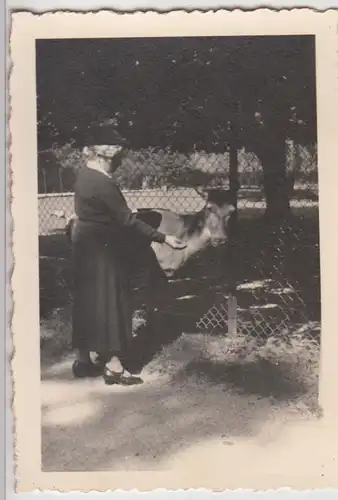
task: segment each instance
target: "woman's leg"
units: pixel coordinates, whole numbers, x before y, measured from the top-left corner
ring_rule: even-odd
[[[85,349],[76,349],[76,358],[72,366],[73,375],[77,378],[96,377],[102,375],[102,367],[97,364],[92,362],[89,351]]]
[[[124,367],[124,359],[132,340],[132,313],[130,299],[130,290],[128,276],[122,247],[117,247],[112,244],[98,247],[95,262],[96,269],[95,284],[95,291],[91,290],[91,300],[90,305],[95,322],[95,336],[92,340],[92,344],[99,356],[99,362],[102,368],[103,378],[106,384],[132,385],[142,383],[141,379],[132,376]]]
[[[111,385],[115,384],[126,385],[131,385],[142,384],[143,380],[139,377],[133,375],[124,367],[123,358],[120,353],[115,353],[108,356],[103,354],[99,355],[99,357],[103,365],[103,378],[106,384]]]
[[[91,363],[91,360],[90,353],[88,350],[84,349],[77,349],[76,352],[76,360],[81,363],[87,363],[87,364]]]
[[[124,372],[124,368],[120,358],[117,354],[108,357],[105,363],[105,367],[109,370],[114,373],[120,374]]]
[[[124,364],[124,357],[120,354],[122,353],[115,352],[113,353],[108,353],[110,354],[104,353],[99,353],[97,359],[100,364],[105,367],[112,372],[118,374],[129,374],[129,372],[125,369]]]

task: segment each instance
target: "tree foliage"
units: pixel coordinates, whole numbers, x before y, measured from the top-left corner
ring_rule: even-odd
[[[263,167],[263,182],[269,213],[279,217],[289,210],[290,181],[286,169],[286,139],[293,139],[299,144],[316,144],[316,109],[314,36],[272,36],[266,37],[220,37],[176,38],[41,40],[37,42],[37,101],[40,150],[55,144],[65,144],[80,135],[93,123],[112,123],[130,140],[134,152],[153,147],[171,150],[189,156],[195,151],[204,150],[211,153],[228,151],[230,144],[239,150],[243,146],[257,156]],[[164,171],[165,181],[174,184],[197,183],[196,175],[200,175],[200,182],[206,182],[206,172],[197,174],[171,153]],[[130,162],[127,171],[135,171],[135,162]]]
[[[48,147],[53,142],[66,143],[92,122],[111,120],[131,140],[134,150],[151,145],[163,147],[170,145],[176,149],[190,152],[194,149],[225,150],[230,139],[229,122],[234,112],[238,113],[239,142],[247,146],[253,131],[258,135],[264,123],[304,143],[315,142],[315,90],[314,39],[308,36],[279,36],[275,37],[229,37],[114,39],[43,40],[37,41],[37,98],[40,148]]]

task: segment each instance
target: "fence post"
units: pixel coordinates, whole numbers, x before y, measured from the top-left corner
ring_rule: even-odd
[[[237,211],[237,194],[239,186],[238,183],[238,117],[239,107],[236,99],[233,104],[233,109],[230,124],[230,138],[229,179],[230,201],[235,208],[235,212],[232,214],[229,225],[229,282],[228,311],[228,335],[234,337],[237,335],[237,299],[236,295],[237,281],[236,248]]]
[[[62,177],[63,171],[62,167],[60,168],[58,168],[59,184],[59,186],[60,192],[64,193],[62,192],[64,192],[63,185],[63,181]]]
[[[45,168],[42,169],[43,175],[43,179],[44,189],[44,193],[47,193],[47,187],[46,172]]]

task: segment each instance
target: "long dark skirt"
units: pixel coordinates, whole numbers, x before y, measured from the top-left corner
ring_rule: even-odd
[[[73,336],[72,341],[73,347],[99,353],[105,356],[112,355],[124,355],[128,350],[132,337],[132,314],[129,277],[128,276],[128,262],[124,257],[123,249],[120,242],[115,241],[105,235],[94,225],[80,222],[78,226],[73,244]],[[109,234],[109,228],[104,231]]]

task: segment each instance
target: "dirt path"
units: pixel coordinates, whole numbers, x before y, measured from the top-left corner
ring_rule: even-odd
[[[143,371],[144,385],[128,388],[105,386],[101,380],[73,380],[71,372],[72,359],[68,357],[43,369],[42,394],[42,416],[43,422],[42,441],[43,471],[160,470],[185,471],[184,480],[202,466],[204,474],[195,476],[195,481],[214,480],[214,485],[227,474],[229,485],[234,484],[240,470],[252,485],[265,471],[274,480],[283,482],[283,475],[288,466],[296,481],[301,481],[300,467],[303,463],[298,445],[300,436],[304,436],[302,444],[310,457],[316,457],[317,468],[312,464],[314,476],[320,481],[320,461],[325,462],[325,440],[316,430],[318,425],[308,409],[309,394],[290,374],[283,378],[278,365],[246,360],[240,364],[229,363],[229,350],[222,355],[228,358],[227,364],[220,358],[224,340],[197,335],[184,336],[163,350]],[[314,455],[314,446],[319,447]]]

